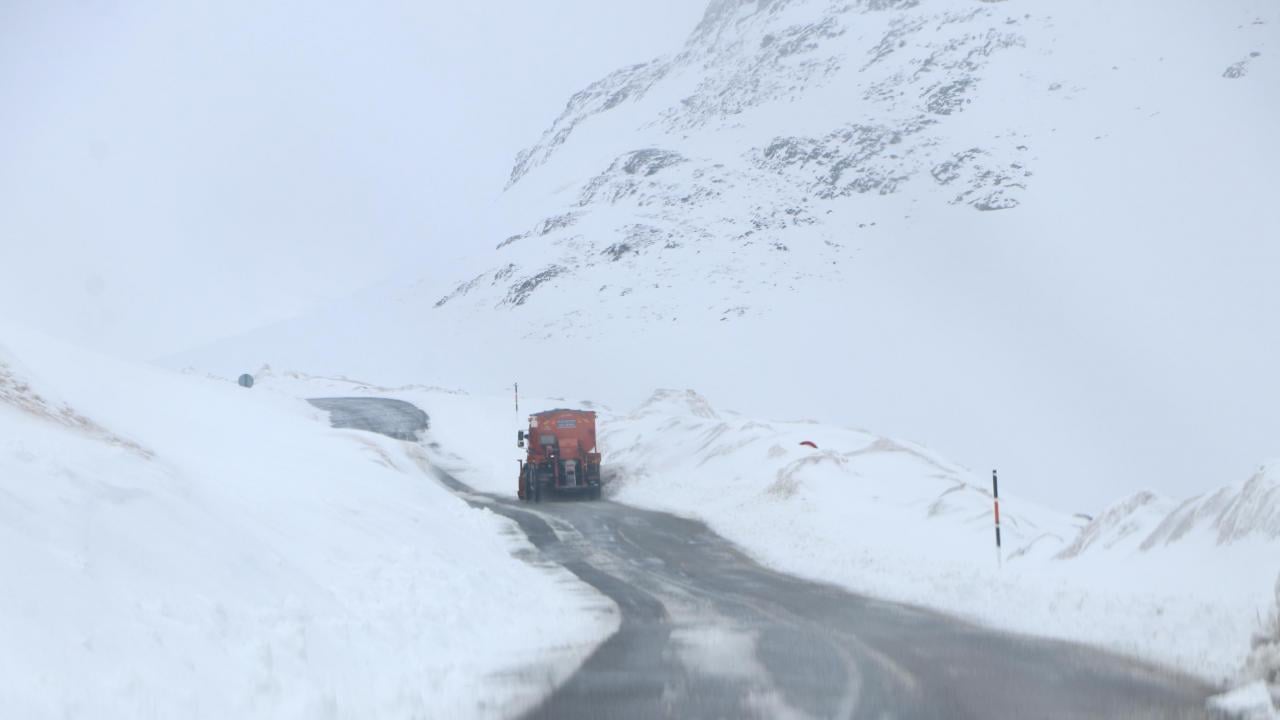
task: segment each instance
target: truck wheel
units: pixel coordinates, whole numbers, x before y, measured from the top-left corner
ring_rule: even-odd
[[[541,478],[535,473],[532,479],[533,483],[532,488],[533,501],[536,503],[541,503],[542,487]]]

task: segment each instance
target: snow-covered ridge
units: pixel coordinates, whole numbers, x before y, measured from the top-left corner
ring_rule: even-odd
[[[521,152],[511,172],[510,185],[514,185],[534,169],[548,161],[581,124],[596,116],[643,100],[656,86],[674,75],[692,75],[697,84],[694,92],[659,112],[658,118],[649,120],[671,130],[702,127],[772,101],[799,98],[809,86],[842,69],[844,48],[824,42],[844,35],[852,15],[913,7],[918,0],[894,0],[850,3],[827,0],[773,0],[769,2],[713,0],[681,53],[616,71],[574,95],[537,144]],[[906,34],[900,30],[885,35],[877,45],[868,66],[892,53],[897,40]]]
[[[1269,541],[1280,539],[1280,477],[1275,470],[1277,463],[1273,462],[1264,466],[1248,481],[1241,486],[1224,488],[1206,498],[1188,500],[1170,514],[1140,546],[1145,550],[1179,541],[1197,529],[1204,528],[1215,534],[1218,544],[1227,544],[1253,537]]]
[[[617,71],[577,94],[536,145],[521,153],[510,176],[512,187],[532,174],[551,174],[554,186],[576,187],[571,204],[548,198],[555,214],[541,215],[499,244],[503,260],[494,269],[463,282],[435,304],[438,308],[464,295],[494,287],[505,296],[498,304],[519,307],[531,294],[596,266],[659,253],[703,265],[699,252],[716,239],[728,239],[735,253],[785,247],[788,228],[827,225],[828,204],[857,195],[892,195],[911,182],[943,190],[947,201],[985,210],[1014,208],[1031,174],[1026,143],[1015,133],[952,132],[949,118],[970,105],[987,65],[1006,51],[1026,45],[1021,26],[1046,22],[998,5],[900,2],[856,3],[798,0],[789,2],[713,3],[681,53]],[[857,111],[832,111],[830,92],[836,87],[861,99]],[[579,142],[580,129],[601,122],[623,132]],[[843,242],[825,233],[827,265],[840,266]],[[540,169],[571,148],[575,157],[557,169]],[[529,266],[528,255],[547,256],[547,247],[558,248],[554,259]],[[586,228],[581,221],[589,214],[607,214],[612,218]],[[522,254],[514,244],[530,240],[540,250]]]
[[[1088,523],[1070,546],[1063,550],[1059,557],[1066,559],[1078,556],[1094,545],[1110,550],[1122,542],[1135,536],[1141,537],[1154,525],[1166,518],[1172,506],[1170,502],[1149,491],[1141,491],[1113,505]]]
[[[72,429],[110,444],[124,448],[146,459],[154,458],[154,453],[136,442],[119,436],[78,412],[68,403],[49,399],[34,390],[29,380],[22,376],[14,369],[5,349],[0,346],[0,405],[8,405],[34,417]]]
[[[1280,541],[1280,478],[1275,469],[1279,463],[1272,462],[1262,466],[1252,478],[1243,483],[1222,488],[1208,495],[1189,499],[1178,504],[1150,492],[1139,493],[1114,505],[1091,522],[1071,546],[1063,551],[1062,557],[1076,557],[1096,545],[1110,549],[1122,543],[1139,552],[1151,551],[1186,540],[1226,545],[1251,539],[1267,542]]]
[[[859,430],[833,427],[811,422],[768,422],[714,409],[703,397],[692,391],[659,390],[631,414],[606,420],[601,443],[618,475],[615,490],[630,498],[629,484],[646,478],[685,478],[684,467],[696,467],[707,480],[730,475],[743,482],[762,483],[761,494],[786,501],[807,494],[810,488],[854,488],[892,506],[892,513],[907,512],[923,528],[935,523],[962,527],[984,547],[989,543],[993,524],[990,482],[918,445]],[[1046,556],[1069,541],[1076,522],[1065,515],[1025,503],[1005,512],[1006,543],[1012,558],[1027,556],[1035,545],[1037,556]],[[816,449],[804,446],[805,441],[818,445]]]

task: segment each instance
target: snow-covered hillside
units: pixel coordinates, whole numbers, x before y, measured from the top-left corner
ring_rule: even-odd
[[[1050,8],[1015,2],[769,0],[714,0],[681,54],[617,71],[574,96],[538,143],[521,154],[512,172],[506,206],[518,231],[497,244],[502,262],[436,301],[441,307],[474,295],[476,305],[520,306],[540,295],[562,295],[584,281],[618,313],[649,320],[720,310],[717,320],[769,313],[775,291],[807,292],[824,278],[844,283],[859,246],[910,229],[912,216],[972,221],[972,213],[1035,206],[1023,218],[1086,198],[1112,182],[1126,186],[1126,204],[1169,192],[1169,179],[1156,176],[1160,168],[1118,161],[1117,153],[1157,163],[1172,150],[1165,143],[1179,137],[1181,153],[1206,122],[1256,110],[1280,65],[1264,51],[1276,38],[1276,8],[1265,2],[1219,3],[1212,14],[1196,15],[1194,3],[1131,3],[1119,11],[1097,2]],[[566,322],[530,330],[593,337],[599,324]],[[666,290],[708,284],[706,307],[671,302],[686,297]],[[991,235],[1027,229],[1023,223],[983,217]],[[1091,189],[1069,185],[1101,168],[1124,170],[1120,178],[1093,177]],[[1161,54],[1184,45],[1186,32],[1197,31],[1201,46]],[[1238,64],[1208,65],[1211,49]],[[1234,150],[1232,138],[1218,138],[1216,150]],[[1226,107],[1191,110],[1207,103]]]
[[[1062,556],[1077,557],[1096,547],[1132,549],[1145,552],[1176,544],[1189,536],[1203,534],[1219,546],[1252,540],[1265,542],[1280,541],[1280,460],[1263,466],[1244,484],[1223,488],[1212,494],[1188,499],[1175,507],[1151,492],[1140,493],[1115,505],[1090,524]]]
[[[262,364],[489,390],[520,379],[548,394],[586,396],[630,407],[659,385],[698,387],[718,402],[761,415],[817,417],[917,439],[973,465],[999,465],[1045,500],[1089,512],[1158,478],[1182,495],[1204,487],[1204,478],[1243,475],[1258,458],[1276,454],[1277,419],[1253,398],[1274,376],[1266,360],[1280,348],[1279,246],[1280,208],[1272,199],[1280,142],[1269,121],[1280,106],[1280,10],[1267,0],[1038,3],[960,0],[714,0],[680,52],[610,73],[577,94],[515,163],[495,213],[508,230],[495,237],[458,237],[476,250],[471,268],[456,267],[457,282],[378,290],[338,307],[173,360],[226,374]]]
[[[6,327],[0,337],[0,655],[0,715],[17,718],[231,718],[505,717],[529,706],[572,669],[617,624],[609,604],[562,570],[530,566],[512,555],[529,547],[506,520],[463,504],[421,471],[422,448],[365,433],[330,430],[327,416],[291,395],[120,364]],[[509,631],[509,598],[518,595],[531,614],[517,634]]]

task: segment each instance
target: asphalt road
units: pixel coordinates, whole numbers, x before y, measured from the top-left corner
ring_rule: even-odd
[[[621,628],[595,651],[575,674],[526,717],[531,718],[1205,718],[1204,701],[1212,690],[1198,681],[1090,648],[1002,633],[917,608],[877,600],[765,569],[699,522],[604,501],[545,502],[534,506],[509,497],[479,494],[440,471],[439,478],[467,500],[515,520],[544,557],[559,563],[618,604]],[[428,427],[426,414],[408,403],[362,398],[311,401],[330,412],[335,426],[358,428],[413,439]]]
[[[309,400],[311,404],[330,413],[331,423],[336,428],[356,429],[379,433],[397,439],[413,441],[429,428],[429,420],[426,413],[410,403],[390,399],[358,398],[330,398]]]

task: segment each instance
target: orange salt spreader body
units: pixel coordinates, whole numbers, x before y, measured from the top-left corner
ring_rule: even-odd
[[[518,441],[521,447],[527,447],[526,459],[521,465],[518,495],[521,500],[541,501],[544,493],[582,494],[597,500],[601,494],[601,456],[596,447],[596,413],[592,411],[557,409],[529,416],[529,430],[519,432]]]

